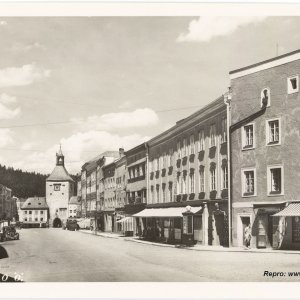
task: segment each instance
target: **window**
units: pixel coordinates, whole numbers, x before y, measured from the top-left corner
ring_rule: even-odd
[[[25,218],[24,221],[27,222],[27,218]]]
[[[268,120],[267,123],[267,130],[266,134],[267,140],[267,145],[275,145],[280,144],[280,120],[278,119],[274,119],[272,120]]]
[[[210,127],[210,147],[215,147],[216,145],[216,125],[214,124],[213,123]]]
[[[198,151],[201,152],[199,151],[204,151],[204,145],[205,147],[204,142],[204,130],[200,130],[199,133],[199,147]]]
[[[254,187],[256,186],[255,179],[256,181],[255,174],[256,174],[255,169],[243,169],[242,172],[242,189],[243,195],[244,197],[251,196],[255,196],[256,192],[256,188]]]
[[[166,189],[164,184],[162,187],[162,200],[164,204],[166,201]]]
[[[287,79],[287,86],[288,94],[291,94],[299,91],[299,76],[297,75],[293,76],[292,76]]]
[[[27,214],[27,211],[24,211],[25,214]]]
[[[183,139],[183,144],[182,155],[184,158],[187,154],[187,143],[186,138]]]
[[[215,168],[211,168],[210,173],[210,189],[211,191],[215,191],[216,189],[216,170]]]
[[[35,221],[38,221],[38,218],[35,218]]]
[[[182,193],[185,194],[187,193],[187,189],[186,182],[187,176],[184,174],[182,177]]]
[[[40,221],[43,221],[43,218],[40,218]]]
[[[190,138],[190,154],[195,154],[195,146],[194,139],[194,135],[191,135]]]
[[[172,202],[173,200],[173,185],[171,182],[169,185],[169,201]]]
[[[160,200],[159,193],[159,185],[157,185],[156,188],[156,201],[158,204]]]
[[[181,180],[180,176],[177,176],[176,185],[175,192],[176,196],[177,194],[181,194]]]
[[[62,185],[58,184],[54,184],[54,191],[60,191],[60,186]]]
[[[32,214],[32,211],[29,211],[29,214]]]
[[[180,159],[181,159],[181,144],[179,140],[177,143],[177,158]]]
[[[224,116],[224,118],[222,118],[222,124],[221,122],[222,128],[221,143],[223,143],[227,142],[227,120]]]
[[[283,167],[281,166],[268,166],[268,174],[267,178],[268,182],[268,195],[282,195],[283,193]]]
[[[242,145],[243,149],[250,149],[254,148],[254,124],[250,124],[243,126],[242,131]]]
[[[261,92],[261,107],[269,107],[270,105],[270,89],[268,88],[264,88]]]
[[[199,192],[205,192],[205,178],[204,167],[202,166],[200,166],[199,173]]]
[[[191,171],[190,176],[190,193],[195,193],[195,176],[194,171]]]
[[[223,165],[225,166],[222,166],[222,189],[228,189],[228,169],[227,165]]]

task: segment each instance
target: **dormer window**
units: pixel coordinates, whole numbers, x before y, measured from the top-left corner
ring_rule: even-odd
[[[288,94],[291,94],[299,91],[299,76],[297,75],[293,76],[292,76],[287,79],[287,89]]]
[[[270,89],[268,88],[264,88],[261,92],[261,107],[263,108],[265,107],[269,107],[270,105]]]

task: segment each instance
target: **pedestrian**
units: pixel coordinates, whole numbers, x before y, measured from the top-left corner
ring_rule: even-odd
[[[251,240],[252,236],[251,231],[251,225],[250,223],[245,227],[244,231],[244,235],[245,245],[246,249],[250,249]]]

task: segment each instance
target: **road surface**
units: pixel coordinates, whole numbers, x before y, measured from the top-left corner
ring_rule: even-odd
[[[59,229],[21,229],[19,241],[9,241],[2,243],[10,258],[0,259],[0,273],[12,276],[20,274],[25,282],[51,282],[74,281],[97,282],[117,282],[126,281],[143,282],[148,281],[155,282],[194,281],[192,282],[210,281],[299,281],[300,277],[267,277],[263,275],[265,271],[278,272],[300,271],[300,261],[299,254],[267,253],[195,251],[191,250],[156,246],[97,236],[80,232],[66,231]]]

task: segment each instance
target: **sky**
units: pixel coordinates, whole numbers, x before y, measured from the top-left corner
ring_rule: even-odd
[[[229,85],[229,71],[271,58],[278,55],[300,49],[300,17],[197,17],[0,17],[0,164],[24,170],[49,174],[55,166],[55,154],[61,143],[67,169],[72,174],[79,173],[83,163],[107,150],[129,149],[151,138],[225,93]]]

